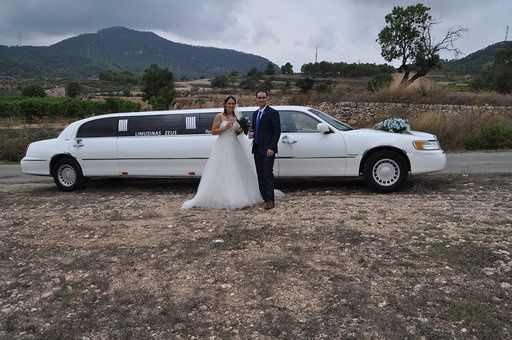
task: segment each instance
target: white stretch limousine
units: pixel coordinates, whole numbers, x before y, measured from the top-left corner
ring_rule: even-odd
[[[80,120],[68,125],[56,139],[40,141],[30,144],[21,163],[22,171],[27,174],[53,176],[57,186],[64,191],[77,190],[87,178],[102,177],[200,177],[216,138],[210,131],[214,116],[223,110],[218,108],[169,111],[139,112],[101,115]],[[439,171],[446,166],[446,156],[435,135],[421,132],[394,133],[371,129],[355,129],[318,110],[299,106],[274,106],[280,114],[282,132],[279,143],[279,152],[275,162],[274,173],[278,178],[301,177],[363,176],[367,184],[373,189],[380,192],[394,192],[403,185],[409,172],[415,174]],[[240,108],[244,116],[250,118],[256,107]]]

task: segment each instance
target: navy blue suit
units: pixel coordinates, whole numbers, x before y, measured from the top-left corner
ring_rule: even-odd
[[[266,105],[263,112],[258,126],[256,126],[257,118],[259,110],[253,111],[252,120],[252,125],[255,131],[255,138],[253,142],[252,150],[254,157],[258,178],[259,188],[262,196],[265,201],[274,201],[274,177],[273,170],[275,155],[278,151],[278,142],[281,132],[280,119],[278,111]],[[270,149],[274,151],[274,156],[267,157],[267,150]]]

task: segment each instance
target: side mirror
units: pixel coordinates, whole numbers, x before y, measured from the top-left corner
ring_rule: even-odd
[[[324,133],[330,133],[332,132],[329,127],[326,123],[318,123],[317,126],[317,132]]]

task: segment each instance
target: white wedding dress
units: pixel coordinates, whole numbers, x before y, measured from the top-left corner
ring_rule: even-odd
[[[188,209],[193,207],[225,209],[237,209],[263,202],[259,189],[254,162],[252,158],[250,141],[244,133],[237,136],[235,132],[240,126],[235,122],[232,128],[221,133],[215,143],[202,175],[195,197],[183,203],[181,209]],[[228,122],[224,116],[220,126],[224,127]]]

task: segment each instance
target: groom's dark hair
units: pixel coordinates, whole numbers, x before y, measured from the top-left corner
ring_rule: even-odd
[[[269,95],[267,90],[261,89],[262,90],[257,90],[257,92],[255,94],[256,98],[258,94],[259,93],[265,93],[265,96],[268,96]]]

